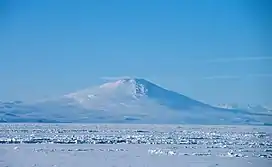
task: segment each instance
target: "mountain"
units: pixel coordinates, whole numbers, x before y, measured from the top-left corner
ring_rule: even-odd
[[[235,109],[230,109],[215,107],[193,99],[173,91],[165,89],[155,84],[143,79],[133,78],[127,78],[106,83],[102,85],[85,89],[72,93],[67,94],[56,98],[39,101],[31,104],[19,103],[13,104],[7,108],[0,108],[0,121],[5,122],[77,122],[100,123],[157,123],[180,124],[269,124],[272,118],[270,114],[257,113],[249,112],[245,110]]]
[[[219,104],[215,106],[219,108],[232,109],[240,109],[239,105],[237,104]]]
[[[0,108],[11,108],[16,105],[23,103],[22,101],[17,101],[3,102],[0,101]]]
[[[266,106],[258,105],[249,105],[251,104],[246,105],[232,104],[220,104],[216,106],[220,108],[231,109],[246,110],[246,111],[254,113],[265,113],[272,112],[272,109]]]
[[[271,109],[268,107],[260,105],[248,105],[247,107],[248,111],[262,113],[272,112],[272,109]]]

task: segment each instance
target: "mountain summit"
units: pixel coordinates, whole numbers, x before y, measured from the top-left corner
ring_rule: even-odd
[[[123,80],[118,80],[113,82],[109,82],[101,85],[97,87],[94,87],[75,92],[64,96],[64,97],[69,98],[71,98],[79,102],[86,101],[90,101],[94,100],[98,98],[117,98],[138,99],[143,96],[147,95],[148,88],[152,83],[142,79],[121,79]]]
[[[158,123],[208,124],[262,124],[271,121],[271,115],[256,114],[236,109],[227,109],[215,107],[203,103],[173,91],[165,89],[155,84],[144,79],[134,78],[125,78],[89,88],[72,93],[67,94],[58,98],[49,100],[41,101],[37,103],[25,105],[21,103],[7,108],[0,108],[0,120],[7,122],[75,122],[106,123]]]
[[[102,102],[105,106],[106,103],[125,104],[140,101],[151,101],[156,102],[161,105],[164,105],[173,109],[182,110],[197,107],[212,107],[207,105],[175,92],[167,90],[163,88],[144,79],[122,79],[112,82],[106,83],[97,87],[94,87],[65,95],[64,97],[75,101],[79,104],[85,107],[92,107],[96,104]]]

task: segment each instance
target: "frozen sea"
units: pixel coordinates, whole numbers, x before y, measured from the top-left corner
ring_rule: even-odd
[[[258,126],[216,126],[176,125],[140,125],[130,124],[128,125],[120,124],[22,124],[0,124],[0,167],[102,167],[196,167],[251,167],[272,167],[272,127]]]

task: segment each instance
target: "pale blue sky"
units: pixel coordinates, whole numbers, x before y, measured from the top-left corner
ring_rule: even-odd
[[[113,1],[99,0],[78,1],[64,0],[47,0],[43,1],[33,0],[2,0],[0,6],[0,100],[31,100],[59,95],[102,83],[101,77],[135,76],[148,79],[169,89],[175,90],[190,97],[213,104],[220,103],[249,103],[272,104],[272,59],[271,50],[268,46],[271,38],[271,23],[269,22],[271,3],[267,0],[260,1],[256,0],[181,0],[177,1],[145,0],[117,0]]]

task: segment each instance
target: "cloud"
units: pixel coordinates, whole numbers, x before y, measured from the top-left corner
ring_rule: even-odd
[[[272,74],[249,74],[247,75],[240,76],[236,75],[223,75],[211,76],[207,76],[200,79],[208,80],[221,79],[236,79],[251,78],[268,78],[272,77]]]
[[[226,63],[233,62],[242,61],[240,62],[249,61],[259,61],[268,60],[272,60],[272,56],[264,56],[260,57],[243,57],[227,58],[221,58],[208,60],[208,62],[213,63]]]

